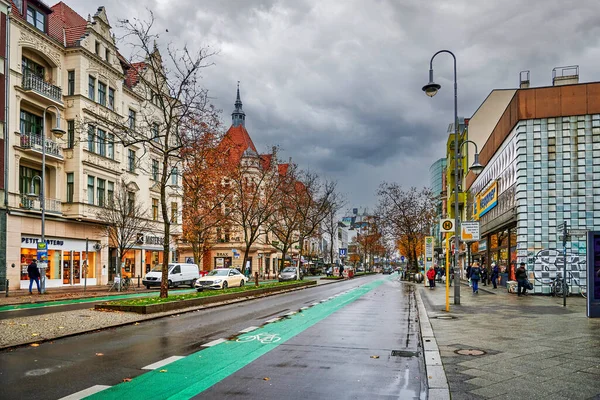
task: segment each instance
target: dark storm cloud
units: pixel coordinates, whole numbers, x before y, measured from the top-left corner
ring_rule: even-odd
[[[434,60],[435,80],[443,87],[433,100],[422,95],[421,86],[426,83],[430,58],[438,50],[446,48],[454,52],[458,58],[459,115],[470,116],[493,88],[518,87],[519,71],[530,70],[533,86],[551,85],[551,68],[563,65],[580,64],[582,81],[600,80],[596,66],[600,60],[600,26],[597,22],[600,6],[598,0],[585,0],[569,3],[553,0],[454,0],[401,0],[344,1],[326,0],[263,1],[153,0],[143,4],[155,12],[157,31],[161,32],[161,44],[208,46],[219,50],[214,66],[204,72],[204,83],[213,97],[215,105],[223,110],[223,119],[228,125],[235,97],[236,81],[240,80],[248,131],[260,150],[280,144],[284,158],[291,157],[302,167],[318,171],[338,181],[353,205],[372,205],[378,184],[384,180],[419,186],[428,185],[430,164],[445,153],[446,130],[453,117],[453,70],[451,57],[442,54]],[[118,19],[147,16],[139,2],[108,0],[103,2],[114,28]],[[74,0],[68,4],[84,16],[94,13],[99,4],[89,0]]]

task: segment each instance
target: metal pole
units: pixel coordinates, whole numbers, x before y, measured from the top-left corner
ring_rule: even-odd
[[[566,307],[566,301],[568,286],[567,287],[566,272],[566,261],[567,255],[566,251],[567,233],[567,222],[565,219],[563,226],[563,283],[564,287],[562,288],[563,292],[563,306]]]
[[[459,278],[457,282],[455,282],[454,295],[454,305],[460,305],[460,273],[458,265],[459,237],[459,208],[458,204],[459,200],[459,192],[458,194],[459,187],[458,183],[459,171],[458,163],[459,149],[459,141],[458,137],[459,133],[458,115],[457,106],[457,73],[456,58],[453,53],[450,52],[454,60],[454,110],[455,132],[454,150],[455,172],[455,205],[454,209],[455,215],[455,252],[454,256],[455,262],[455,276],[458,271],[459,273]]]
[[[88,247],[89,241],[88,243],[88,238],[86,238],[86,254],[84,268],[84,292],[86,292],[87,284],[87,277],[88,259]]]
[[[446,311],[448,312],[450,311],[449,298],[449,286],[451,277],[450,273],[449,252],[449,243],[450,237],[449,233],[445,233],[446,241],[445,239],[446,245],[446,256],[445,260],[446,278],[446,290],[445,294],[446,304]]]
[[[46,144],[45,125],[47,108],[45,108],[43,113],[42,124],[42,164],[42,179],[40,191],[40,205],[42,214],[41,215],[41,237],[42,243],[46,244],[45,239],[45,192],[44,188],[45,184],[45,160],[46,150],[45,152]],[[41,293],[45,295],[46,279],[46,270],[47,264],[44,262],[40,263],[45,267],[42,268],[41,275]],[[47,252],[47,245],[46,250]]]

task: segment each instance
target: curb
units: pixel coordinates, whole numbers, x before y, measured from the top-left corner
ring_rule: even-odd
[[[227,300],[217,303],[193,306],[183,309],[174,310],[165,312],[160,315],[144,314],[139,314],[139,320],[122,323],[111,324],[98,328],[71,333],[68,333],[50,338],[39,339],[5,346],[0,346],[0,351],[5,351],[10,349],[28,346],[34,343],[45,343],[60,339],[67,338],[94,332],[99,332],[105,330],[136,324],[136,323],[149,321],[167,317],[174,315],[188,313],[206,309],[210,309],[226,305],[239,303],[252,300],[279,295],[285,293],[308,289],[320,286],[315,284],[290,289],[273,293],[269,293],[253,297],[242,297],[237,299]],[[325,284],[332,284],[339,281],[333,281]]]
[[[417,287],[415,292],[419,317],[419,322],[424,354],[424,358],[427,376],[428,394],[428,399],[433,400],[450,400],[450,394],[447,377],[442,363],[438,345],[426,310],[422,300],[420,292]]]

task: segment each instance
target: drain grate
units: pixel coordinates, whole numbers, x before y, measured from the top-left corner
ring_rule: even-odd
[[[396,350],[392,350],[391,355],[391,356],[400,357],[413,357],[417,356],[417,353],[409,351]]]
[[[481,350],[473,349],[462,349],[454,351],[457,354],[471,356],[480,356],[486,354],[486,352]]]

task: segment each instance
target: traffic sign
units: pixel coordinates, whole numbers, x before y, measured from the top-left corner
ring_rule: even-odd
[[[45,242],[39,241],[37,244],[37,261],[44,263],[47,263],[48,261],[47,243]]]
[[[347,248],[340,248],[339,251],[339,256],[342,257],[346,257],[347,253]]]
[[[452,219],[443,219],[441,220],[440,221],[440,232],[444,233],[445,232],[455,232],[455,227],[454,220]]]
[[[569,231],[568,229],[568,234],[572,236],[586,236],[588,231],[585,229],[570,229]]]
[[[401,260],[401,262],[405,262],[405,256],[402,255],[400,258]]]

